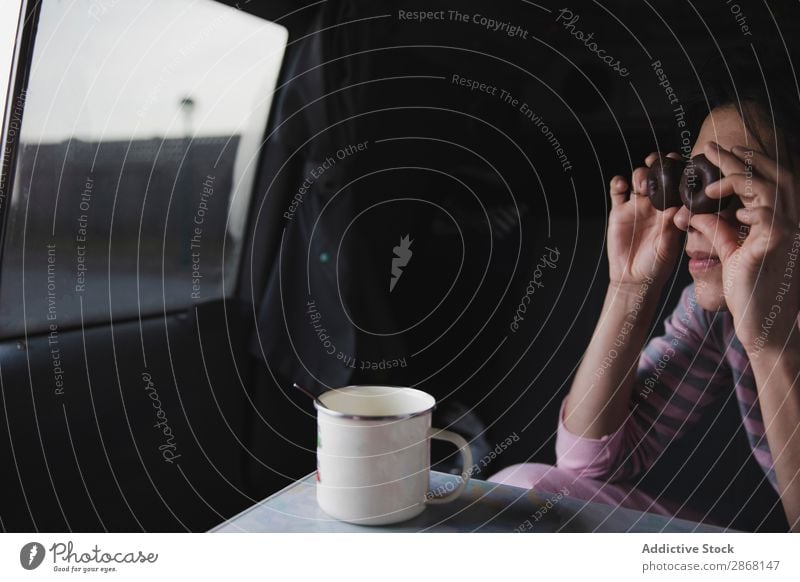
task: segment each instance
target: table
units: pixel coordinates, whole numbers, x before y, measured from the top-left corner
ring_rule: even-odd
[[[363,526],[341,522],[326,515],[316,503],[314,472],[306,477],[288,486],[211,530],[217,532],[316,532],[320,533],[357,532],[377,533],[382,532],[507,532],[721,532],[726,530],[713,526],[567,497],[474,479],[470,480],[461,496],[450,504],[431,505],[419,516],[406,522],[385,526]],[[447,490],[458,482],[459,476],[431,471],[431,488]]]

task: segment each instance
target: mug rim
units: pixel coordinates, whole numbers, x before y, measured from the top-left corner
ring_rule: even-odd
[[[412,418],[430,413],[436,408],[436,399],[430,394],[421,390],[407,386],[390,385],[380,384],[358,384],[356,385],[349,385],[331,389],[319,395],[314,401],[314,405],[318,413],[321,412],[333,417],[357,420],[381,421],[402,420]],[[364,388],[371,387],[400,389],[413,391],[429,397],[433,400],[433,404],[429,407],[420,411],[409,413],[390,415],[363,415],[346,413],[334,410],[326,406],[321,399],[324,395],[335,390],[342,390],[350,388]]]

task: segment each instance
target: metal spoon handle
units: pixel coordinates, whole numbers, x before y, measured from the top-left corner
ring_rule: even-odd
[[[313,400],[318,401],[320,405],[324,407],[325,406],[322,402],[318,400],[316,396],[307,389],[303,387],[296,383],[293,383],[293,387],[298,390],[300,391]]]

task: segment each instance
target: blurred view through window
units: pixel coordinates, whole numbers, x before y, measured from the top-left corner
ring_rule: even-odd
[[[285,28],[209,0],[160,0],[145,3],[43,0],[27,90],[14,103],[13,115],[21,116],[17,142],[16,174],[5,227],[0,285],[0,335],[13,337],[52,330],[178,310],[199,302],[221,298],[233,291],[258,155],[287,38]]]

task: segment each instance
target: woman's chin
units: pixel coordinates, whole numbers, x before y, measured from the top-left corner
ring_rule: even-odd
[[[703,309],[709,311],[728,311],[728,307],[726,303],[721,280],[714,279],[714,280],[701,276],[692,275],[695,282],[695,291],[697,304]]]

